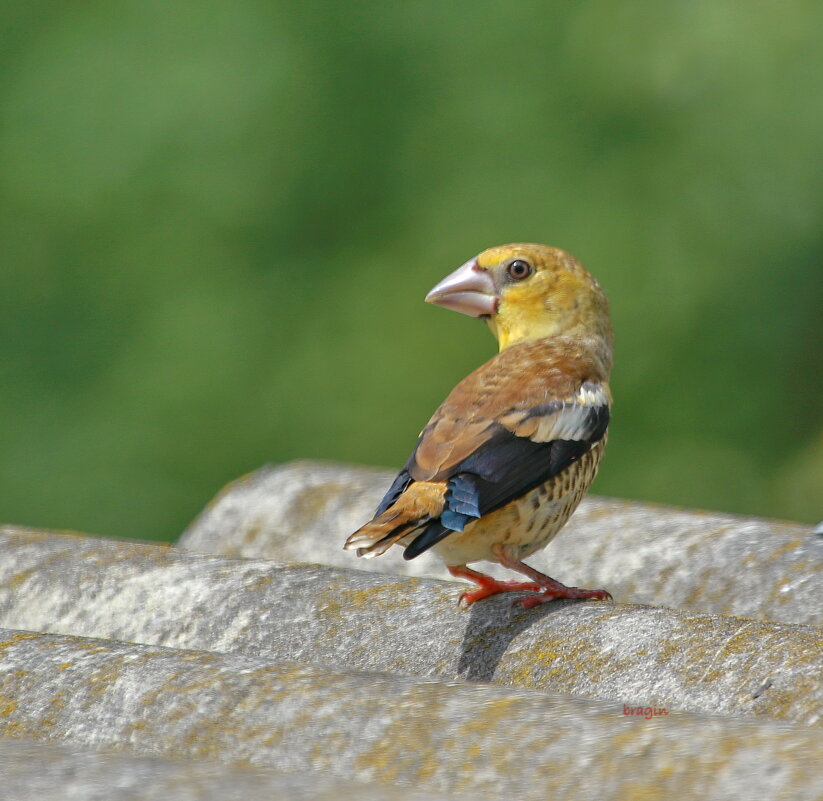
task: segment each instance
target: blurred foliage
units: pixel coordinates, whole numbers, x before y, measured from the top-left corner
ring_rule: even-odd
[[[817,522],[823,515],[823,451],[821,301],[823,294],[823,4],[806,0],[766,3],[606,0],[446,3],[440,2],[131,0],[66,3],[2,3],[0,38],[0,520],[150,539],[173,539],[225,482],[262,464],[309,456],[399,467],[423,424],[454,383],[495,351],[485,325],[422,303],[423,294],[446,273],[486,246],[511,241],[541,241],[573,251],[598,277],[610,295],[617,334],[614,424],[597,493]]]

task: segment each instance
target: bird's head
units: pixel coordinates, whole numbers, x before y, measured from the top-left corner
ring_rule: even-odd
[[[426,296],[426,301],[472,316],[486,319],[502,350],[517,343],[554,336],[572,336],[599,337],[610,350],[612,336],[607,300],[598,283],[575,258],[562,250],[538,244],[509,244],[488,249],[464,264],[436,285]]]

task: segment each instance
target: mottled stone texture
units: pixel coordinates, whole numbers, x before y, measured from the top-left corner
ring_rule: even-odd
[[[663,705],[680,710],[754,716],[814,724],[823,724],[823,629],[650,607],[613,605],[594,602],[557,602],[526,611],[512,605],[511,596],[497,596],[463,611],[455,606],[460,589],[453,583],[302,565],[279,565],[263,560],[240,560],[176,551],[167,547],[7,529],[0,534],[0,626],[124,640],[187,649],[232,652],[278,660],[292,660],[445,679],[459,678],[616,701],[632,705]]]
[[[439,801],[458,800],[457,796],[435,793],[422,793],[381,785],[359,783],[305,773],[287,774],[206,760],[174,760],[162,757],[89,750],[57,744],[7,738],[0,739],[0,797],[8,801],[280,801]]]
[[[823,797],[823,581],[823,538],[795,525],[596,498],[587,499],[551,547],[529,561],[567,584],[609,588],[619,604],[554,602],[525,612],[502,595],[460,611],[455,604],[464,585],[449,580],[435,556],[404,563],[398,550],[368,562],[341,550],[346,536],[368,519],[394,474],[365,468],[302,462],[259,471],[229,486],[186,531],[178,548],[6,527],[0,529],[0,760],[0,799],[19,801],[144,801],[201,801],[266,798],[409,801],[479,798],[495,801],[699,799],[818,799]]]
[[[611,499],[587,498],[555,541],[545,550],[531,557],[529,563],[569,585],[607,588],[617,601],[670,606],[706,612],[823,626],[823,538],[814,536],[812,528],[775,521],[685,510]],[[369,519],[395,472],[304,461],[262,469],[229,485],[190,526],[178,544],[184,549],[235,556],[315,563],[397,574],[449,578],[438,559],[430,554],[405,563],[398,548],[374,560],[363,560],[341,550],[345,537]],[[500,576],[508,575],[495,566],[489,571]]]
[[[548,798],[768,798],[817,799],[823,791],[823,743],[815,729],[764,722],[673,713],[648,719],[624,715],[622,705],[549,696],[539,692],[457,682],[447,683],[224,654],[189,652],[63,636],[0,631],[0,734],[63,743],[75,747],[126,748],[134,754],[177,759],[211,759],[292,773],[380,783],[432,793],[470,792],[481,798],[544,801]]]

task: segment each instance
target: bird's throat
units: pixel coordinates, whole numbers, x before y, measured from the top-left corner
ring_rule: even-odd
[[[525,342],[552,337],[563,333],[557,319],[545,319],[538,322],[509,315],[504,317],[498,314],[487,318],[488,325],[498,342],[500,352],[511,346]]]

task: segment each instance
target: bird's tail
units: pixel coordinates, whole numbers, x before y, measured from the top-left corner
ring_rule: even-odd
[[[410,485],[388,509],[352,534],[343,547],[347,550],[355,549],[358,556],[370,558],[380,555],[395,543],[405,539],[424,527],[444,511],[446,485],[440,483],[418,482]]]

